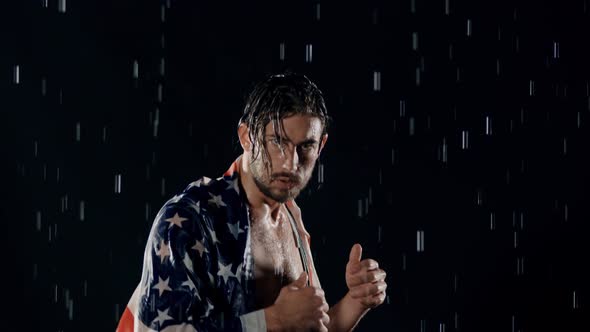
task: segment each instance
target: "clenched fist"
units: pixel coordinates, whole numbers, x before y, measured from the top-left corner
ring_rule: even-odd
[[[383,303],[386,296],[386,291],[387,285],[385,281],[386,274],[384,270],[380,269],[378,264],[375,260],[369,259],[365,259],[361,261],[362,251],[361,245],[357,243],[351,249],[348,262],[346,268],[346,283],[349,289],[349,295],[360,303],[366,308],[373,308]]]
[[[282,288],[274,304],[265,309],[265,313],[268,331],[313,331],[326,332],[330,319],[327,313],[329,309],[323,290],[319,288],[310,286],[306,286],[308,276],[304,271],[297,280]]]

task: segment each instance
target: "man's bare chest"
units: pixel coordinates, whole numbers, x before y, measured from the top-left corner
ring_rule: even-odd
[[[303,270],[303,267],[292,228],[288,220],[284,220],[278,227],[272,227],[267,224],[254,222],[251,225],[251,247],[254,264],[254,277],[256,281],[256,292],[257,302],[261,308],[272,304],[278,295],[282,287],[297,279],[297,278]]]

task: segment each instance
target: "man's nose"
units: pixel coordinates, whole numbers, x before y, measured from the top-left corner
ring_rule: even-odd
[[[284,153],[283,168],[290,172],[292,172],[296,171],[299,163],[299,159],[298,152],[297,148],[292,147],[288,147],[284,149]]]

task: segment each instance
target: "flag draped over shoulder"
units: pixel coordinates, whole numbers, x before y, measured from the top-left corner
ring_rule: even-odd
[[[163,331],[176,332],[211,331],[266,331],[266,326],[263,309],[256,310],[253,295],[254,289],[253,262],[249,242],[249,214],[245,194],[240,192],[238,158],[223,176],[216,179],[202,178],[188,185],[184,191],[166,202],[155,218],[146,246],[141,279],[123,313],[116,331],[123,332]],[[307,249],[309,253],[309,236],[303,226],[298,209],[294,202],[289,202],[290,210],[296,210],[298,233],[306,237]],[[310,254],[307,259],[310,270],[310,281],[319,284]]]

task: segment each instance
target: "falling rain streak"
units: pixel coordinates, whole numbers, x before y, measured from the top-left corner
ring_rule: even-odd
[[[461,147],[464,151],[465,150],[469,148],[469,135],[468,131],[465,130],[461,132]]]
[[[572,296],[572,308],[575,309],[579,309],[579,295],[575,292],[577,291],[573,291]]]
[[[84,201],[80,201],[79,206],[79,217],[80,221],[84,221],[85,217],[85,203]]]
[[[559,43],[557,42],[553,42],[553,58],[557,59],[558,57],[559,59]]]
[[[134,79],[138,79],[139,77],[139,64],[137,60],[134,60],[133,65],[132,76]]]
[[[157,87],[157,101],[161,103],[163,100],[163,86],[160,82]]]
[[[81,126],[80,122],[77,122],[76,125],[76,129],[75,134],[77,143],[78,142],[80,142],[81,138]]]
[[[321,163],[319,163],[318,166],[318,183],[320,184],[324,183],[324,165]]]
[[[36,229],[37,231],[41,231],[41,211],[36,211]]]
[[[66,11],[66,0],[58,0],[58,11],[61,13],[65,13]]]
[[[65,195],[61,197],[61,211],[62,213],[68,210],[68,197],[69,196]]]
[[[516,273],[519,277],[520,276],[524,274],[524,257],[517,257],[516,266]]]
[[[158,133],[159,123],[160,122],[159,117],[159,108],[156,108],[154,117],[153,122],[153,137],[158,137]],[[151,116],[151,113],[150,114]]]
[[[373,74],[373,90],[376,91],[381,91],[381,73],[377,71],[376,70]]]
[[[16,65],[13,70],[13,82],[16,84],[20,84],[20,66],[18,65]]]
[[[312,54],[313,56],[312,49],[312,44],[306,44],[305,49],[305,62],[307,63],[311,63],[312,61]]]
[[[165,75],[165,60],[166,59],[162,58],[160,60],[160,68],[159,66],[160,71],[160,75],[163,76]]]
[[[407,266],[406,263],[406,254],[402,254],[402,271],[406,271]]]
[[[320,3],[317,3],[315,6],[315,17],[316,21],[320,21]]]
[[[117,174],[116,176],[115,174],[115,185],[114,189],[115,193],[121,193],[121,174]]]
[[[285,43],[280,43],[279,48],[279,59],[282,61],[286,60],[285,59]]]
[[[406,106],[406,102],[404,100],[400,100],[399,105],[399,113],[400,117],[404,117],[405,116]]]
[[[417,252],[423,252],[424,250],[424,231],[417,231]]]

